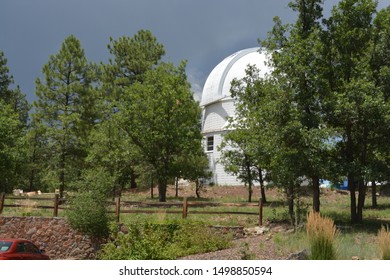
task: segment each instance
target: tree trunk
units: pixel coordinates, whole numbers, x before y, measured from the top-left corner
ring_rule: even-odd
[[[35,136],[33,148],[33,150],[31,162],[32,168],[30,172],[29,181],[29,190],[30,192],[34,190],[34,182],[36,173],[36,169],[35,165],[36,161],[36,146],[37,139],[36,141],[37,136]]]
[[[350,193],[350,202],[351,222],[353,223],[357,223],[358,221],[357,213],[356,208],[356,195],[355,190],[356,192],[355,177],[355,169],[353,174],[350,170],[348,173],[348,178],[347,176],[348,184],[348,189]],[[352,130],[352,125],[349,121],[346,128],[347,139],[346,146],[346,159],[348,164],[352,165],[354,161],[353,151]]]
[[[316,212],[320,212],[320,185],[319,178],[318,176],[314,176],[312,177],[313,187],[313,211]]]
[[[250,180],[248,188],[248,202],[252,202],[252,198],[253,190],[252,183]]]
[[[377,208],[377,198],[376,194],[377,190],[375,181],[372,181],[372,206],[373,208]]]
[[[348,176],[348,189],[350,192],[350,204],[351,218],[351,222],[353,223],[357,223],[358,221],[357,213],[356,208],[356,192],[355,194],[356,187],[354,181],[353,183],[354,178],[352,176]]]
[[[63,151],[62,153],[60,165],[60,175],[59,177],[60,181],[59,194],[60,198],[62,198],[64,197],[65,181],[65,152]]]
[[[130,173],[130,187],[131,189],[135,189],[139,187],[138,186],[136,180],[137,176],[134,171],[135,170],[131,170]]]
[[[248,181],[248,202],[251,202],[252,200],[252,196],[253,190],[252,186],[253,182],[252,181],[252,177],[251,166],[248,160],[246,155],[245,154],[246,168],[247,175]]]
[[[359,182],[359,194],[358,198],[357,215],[357,221],[358,223],[362,223],[363,221],[363,212],[365,201],[366,191],[367,187],[366,183],[362,180],[360,181]]]
[[[175,177],[175,197],[178,198],[178,191],[179,193],[178,188],[178,184],[179,178],[177,177]]]
[[[364,179],[363,174],[361,171],[359,175],[358,190],[359,196],[358,196],[357,217],[357,222],[362,224],[363,220],[363,212],[365,201],[367,186],[367,184]],[[367,162],[367,146],[368,128],[364,126],[363,139],[363,144],[361,154],[361,165],[366,168]]]
[[[195,193],[196,191],[196,197],[199,198],[200,198],[200,186],[199,179],[196,179],[195,182],[196,188]]]
[[[163,178],[159,178],[158,181],[159,198],[159,202],[166,202],[166,198],[167,184],[167,180]]]
[[[287,198],[289,213],[291,225],[293,226],[295,225],[295,221],[294,204],[294,185],[290,183],[287,189]]]
[[[152,174],[151,179],[151,183],[150,187],[151,193],[151,199],[154,199],[154,179]]]
[[[260,185],[261,197],[262,203],[266,203],[267,202],[266,200],[266,196],[264,182],[262,171],[263,170],[259,167],[258,169],[259,173],[259,179]]]

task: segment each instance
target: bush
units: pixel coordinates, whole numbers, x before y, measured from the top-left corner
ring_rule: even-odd
[[[333,221],[329,218],[321,217],[319,213],[311,211],[307,218],[307,224],[306,229],[311,251],[310,258],[314,260],[332,260],[336,259],[336,253],[334,243],[337,232],[336,228]]]
[[[136,260],[157,260],[176,259],[182,256],[191,254],[207,252],[225,248],[229,246],[231,238],[226,236],[222,236],[212,231],[209,227],[200,225],[174,221],[163,224],[153,223],[147,222],[128,225],[128,233],[124,234],[119,233],[113,241],[103,245],[100,255],[100,259],[113,260],[125,260],[129,259]]]
[[[90,236],[96,238],[103,238],[109,236],[109,217],[105,207],[105,203],[104,199],[100,196],[96,196],[91,192],[86,192],[82,193],[78,193],[70,199],[70,209],[66,213],[67,218],[72,228]]]
[[[210,252],[228,248],[232,239],[232,235],[223,235],[215,230],[206,225],[190,223],[184,223],[186,224],[181,224],[180,228],[174,233],[173,240],[168,249],[174,255],[178,257],[195,254]]]
[[[378,233],[378,237],[379,245],[381,253],[381,256],[383,260],[390,260],[390,232],[388,227],[385,228],[383,225],[381,229]]]

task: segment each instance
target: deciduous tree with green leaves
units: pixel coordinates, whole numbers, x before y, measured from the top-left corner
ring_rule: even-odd
[[[289,146],[295,148],[297,152],[295,160],[300,163],[296,166],[302,169],[296,173],[301,177],[305,177],[311,181],[313,192],[313,210],[318,212],[320,208],[320,199],[319,182],[320,178],[326,175],[327,165],[327,151],[329,147],[326,143],[333,133],[327,127],[323,119],[324,103],[328,93],[328,89],[326,81],[321,74],[323,63],[321,54],[322,44],[320,37],[322,30],[320,22],[322,18],[322,0],[297,0],[289,4],[291,8],[298,13],[298,20],[291,26],[286,26],[282,28],[275,28],[267,40],[262,43],[272,54],[271,62],[273,70],[272,74],[284,93],[289,95],[289,107],[295,112],[291,115],[295,120],[289,120],[296,123],[293,127],[295,131],[289,135],[296,135],[285,143]],[[281,127],[286,127],[289,121],[280,123]],[[275,32],[275,30],[289,31],[288,35],[284,32]],[[281,22],[276,22],[277,27]],[[276,129],[282,132],[283,129]]]
[[[330,88],[331,95],[327,104],[327,123],[340,132],[340,138],[335,145],[339,155],[338,170],[348,177],[348,188],[350,192],[351,214],[351,222],[360,224],[363,220],[363,211],[368,180],[373,178],[369,175],[378,168],[373,163],[378,159],[377,155],[383,152],[388,155],[384,140],[389,137],[389,116],[390,108],[386,83],[382,83],[381,76],[386,80],[388,68],[386,60],[386,50],[382,58],[379,50],[384,42],[378,43],[387,36],[382,33],[387,28],[381,29],[386,20],[378,19],[376,27],[373,23],[377,5],[376,1],[366,0],[343,0],[332,11],[330,18],[325,22],[326,26],[324,37],[327,70],[326,75]],[[381,15],[387,13],[382,11]]]
[[[251,135],[249,130],[245,128],[241,129],[236,126],[235,125],[234,130],[230,131],[225,135],[219,148],[221,152],[221,156],[220,160],[226,172],[233,174],[247,186],[248,190],[248,202],[252,202],[253,187],[254,181],[259,179],[258,168],[258,162],[253,147],[253,141],[251,141]]]
[[[139,150],[144,160],[153,167],[158,182],[159,194],[159,201],[166,201],[166,190],[168,180],[174,178],[177,174],[176,161],[192,151],[190,144],[196,140],[201,142],[200,123],[200,105],[195,101],[185,74],[185,62],[176,67],[170,63],[161,63],[154,68],[144,73],[142,82],[138,81],[126,90],[126,95],[122,97],[119,107],[119,113],[115,115],[121,123],[121,127]]]

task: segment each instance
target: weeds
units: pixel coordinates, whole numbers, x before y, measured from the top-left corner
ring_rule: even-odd
[[[337,234],[336,228],[332,219],[323,217],[318,213],[311,211],[307,218],[307,224],[306,229],[311,251],[310,258],[314,260],[332,260],[336,259],[336,252],[334,244],[335,238]]]
[[[255,254],[251,253],[250,251],[249,244],[247,242],[243,242],[245,243],[241,244],[241,251],[240,249],[241,256],[241,260],[254,260],[256,258]]]
[[[387,225],[386,229],[383,225],[381,229],[378,233],[378,238],[381,255],[383,260],[390,260],[390,233],[389,228]]]
[[[213,251],[228,248],[231,244],[232,237],[226,235],[222,236],[207,226],[199,224],[177,221],[170,221],[162,224],[146,222],[128,225],[128,234],[117,233],[114,240],[104,245],[100,254],[100,259],[113,260],[129,259],[136,260],[157,260],[176,259],[182,256]]]

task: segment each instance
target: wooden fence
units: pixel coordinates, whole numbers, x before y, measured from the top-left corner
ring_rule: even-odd
[[[65,201],[64,199],[60,199],[59,194],[55,194],[53,198],[35,197],[23,197],[7,196],[3,193],[1,193],[0,196],[0,213],[1,215],[5,207],[14,208],[30,208],[31,206],[24,205],[15,203],[11,204],[6,204],[4,199],[18,201],[16,200],[22,201],[26,201],[30,200],[35,201],[51,201],[53,205],[34,205],[34,208],[47,209],[53,209],[53,216],[57,218],[59,209],[63,209],[64,208],[60,208],[60,201]]]
[[[171,214],[182,214],[182,218],[186,219],[190,213],[192,215],[197,214],[220,215],[254,215],[258,217],[258,223],[261,227],[263,223],[263,205],[261,199],[256,203],[221,203],[211,202],[189,201],[185,197],[182,202],[150,202],[128,201],[121,201],[121,197],[117,197],[114,202],[108,202],[116,208],[108,212],[115,213],[115,219],[119,223],[121,214],[141,213],[146,214],[164,213]],[[24,205],[13,203],[15,204],[5,204],[5,199],[10,200],[27,200],[48,201],[52,201],[52,206],[48,205],[35,205],[34,208],[53,209],[53,216],[58,217],[58,211],[67,208],[60,205],[60,201],[65,203],[65,199],[60,199],[58,194],[54,194],[54,198],[24,197],[6,197],[3,192],[0,196],[0,214],[2,214],[4,207],[30,207]],[[190,208],[199,209],[207,207],[212,208],[222,207],[226,208],[233,207],[237,208],[244,207],[251,207],[256,208],[256,211],[231,211],[205,210],[201,210],[189,211]]]

